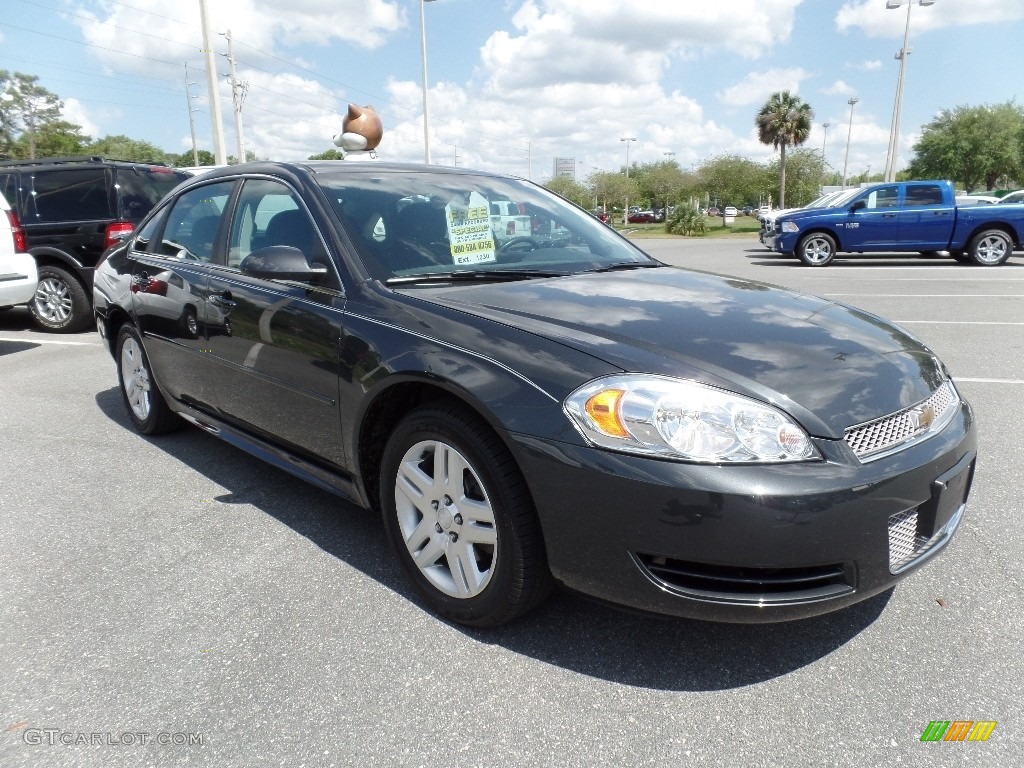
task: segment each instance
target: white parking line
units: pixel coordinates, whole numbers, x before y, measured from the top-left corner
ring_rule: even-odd
[[[892,321],[901,324],[924,324],[977,325],[990,326],[988,325],[1011,326],[1024,326],[1024,322],[979,321],[958,321],[936,320],[894,320]]]
[[[96,346],[102,343],[98,341],[90,342],[53,340],[47,339],[40,339],[33,337],[0,337],[0,342],[22,342],[36,344],[71,345],[78,346]]]
[[[962,293],[954,294],[888,294],[866,293],[823,293],[824,296],[846,296],[888,298],[1002,298],[1024,298],[1024,294],[966,294]]]
[[[966,378],[954,376],[954,381],[957,383],[981,383],[1004,384],[1024,384],[1024,380],[1014,379],[1001,379],[979,378]]]

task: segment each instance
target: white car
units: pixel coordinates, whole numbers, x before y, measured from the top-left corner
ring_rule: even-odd
[[[1015,204],[1024,203],[1024,190],[1019,190],[1009,193],[996,201],[999,204]]]
[[[724,210],[723,215],[727,217],[736,217],[738,214],[738,209],[733,206],[726,206]]]
[[[28,303],[34,297],[38,281],[37,267],[34,258],[26,252],[26,241],[17,216],[4,198],[0,194],[0,309]]]

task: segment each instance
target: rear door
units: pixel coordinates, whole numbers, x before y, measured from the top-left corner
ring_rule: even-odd
[[[115,217],[115,200],[113,194],[112,169],[102,166],[80,168],[58,168],[21,171],[22,208],[19,212],[30,250],[53,247],[69,255],[84,268],[94,267],[105,248],[105,232],[107,224]]]
[[[169,396],[201,409],[212,408],[209,377],[213,369],[209,361],[207,336],[210,310],[207,295],[209,268],[222,250],[218,240],[235,181],[226,180],[193,188],[178,197],[161,220],[157,231],[150,236],[148,225],[133,241],[130,251],[132,305],[155,376]]]
[[[947,247],[952,233],[953,221],[953,207],[943,202],[943,189],[941,185],[932,183],[906,183],[905,193],[899,216],[899,236],[901,247],[907,250],[941,250]]]

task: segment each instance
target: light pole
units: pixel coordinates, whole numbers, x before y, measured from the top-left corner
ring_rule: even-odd
[[[189,81],[188,65],[186,61],[185,66],[185,90],[187,98],[187,105],[190,128],[194,166],[199,166],[198,152],[193,114],[196,110],[192,106],[192,99],[197,98],[191,95],[189,86],[197,84]]]
[[[630,143],[636,141],[636,137],[621,137],[620,141],[626,142],[626,155],[625,176],[628,183],[629,177],[629,151]],[[628,185],[627,183],[623,220],[623,228],[628,224],[628,212],[629,208],[628,203]]]
[[[823,167],[823,173],[824,171],[824,167],[826,163],[825,158],[826,145],[827,137],[827,131],[831,124],[829,122],[825,122],[822,124],[823,130],[822,157]]]
[[[851,97],[848,101],[850,108],[850,113],[848,135],[844,162],[843,179],[843,187],[847,187],[847,176],[850,141],[852,133],[853,112],[855,104],[859,102],[859,98],[855,97]]]
[[[425,4],[435,0],[420,0],[421,32],[422,85],[423,109],[424,144],[424,153],[425,163],[430,164],[431,160],[429,141],[428,85],[427,72],[426,40],[425,29]]]
[[[907,11],[903,46],[896,57],[900,62],[886,161],[884,180],[889,183],[895,180],[895,168],[899,137],[906,65],[906,58],[912,52],[908,46],[909,42],[910,16],[913,5],[929,6],[934,4],[936,0],[887,0],[886,9],[899,9],[906,1]]]

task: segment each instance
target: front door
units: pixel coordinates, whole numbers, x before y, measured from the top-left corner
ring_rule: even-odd
[[[899,239],[899,186],[894,184],[880,187],[850,202],[848,215],[843,225],[842,240],[844,250],[853,251],[863,250],[876,251],[895,244]],[[863,207],[854,207],[863,202]]]
[[[344,296],[316,224],[296,194],[285,184],[271,179],[249,179],[243,183],[230,225],[226,264],[212,269],[208,287],[207,348],[218,369],[216,377],[216,408],[221,418],[243,430],[297,452],[344,468],[345,464],[338,404],[340,353]],[[242,262],[251,252],[270,245],[289,245],[301,249],[309,262],[328,266],[328,277],[316,285],[252,277],[241,270]]]

